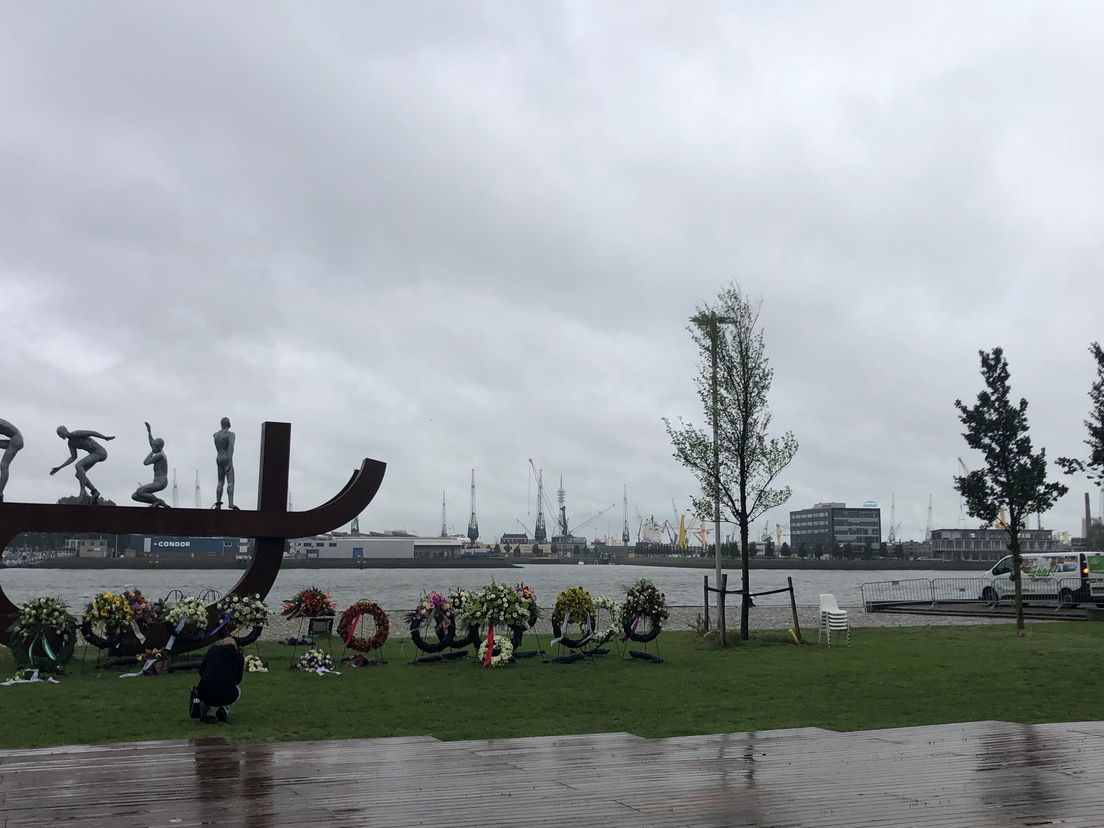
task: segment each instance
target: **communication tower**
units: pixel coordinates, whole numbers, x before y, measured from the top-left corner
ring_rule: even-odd
[[[563,487],[562,474],[560,480],[560,485],[557,494],[557,499],[559,506],[558,531],[561,537],[566,537],[569,535],[568,522],[566,514],[565,497],[565,491]]]
[[[173,474],[172,502],[173,508],[179,508],[179,492],[176,472],[174,467]]]
[[[925,534],[925,541],[930,543],[932,532],[932,495],[929,495],[929,502],[927,522]]]
[[[446,522],[445,499],[445,493],[443,490],[442,495],[442,522],[440,534],[440,538],[447,538],[448,534]]]
[[[195,470],[195,508],[202,508],[201,503],[201,494],[198,470]]]
[[[474,468],[471,471],[471,503],[469,523],[467,531],[467,535],[470,541],[474,544],[478,539],[479,535],[479,531],[476,513],[476,500],[475,473]]]
[[[537,496],[537,506],[538,512],[535,525],[534,534],[534,541],[541,544],[547,540],[547,532],[543,510],[544,497],[543,486],[543,469],[538,471],[537,478],[538,489]]]

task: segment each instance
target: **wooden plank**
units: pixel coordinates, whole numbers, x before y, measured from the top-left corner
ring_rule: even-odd
[[[61,821],[114,825],[230,825],[467,826],[575,824],[604,826],[817,826],[821,828],[876,828],[880,826],[1103,825],[1104,814],[1104,722],[1025,725],[993,721],[848,733],[811,728],[648,740],[624,733],[442,743],[430,737],[235,745],[217,739],[0,752],[0,826],[43,826]]]

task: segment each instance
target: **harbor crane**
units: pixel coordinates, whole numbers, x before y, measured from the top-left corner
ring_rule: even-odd
[[[592,517],[582,523],[571,528],[571,533],[579,532],[584,528],[592,523],[615,507],[617,505],[614,503],[599,512]]]

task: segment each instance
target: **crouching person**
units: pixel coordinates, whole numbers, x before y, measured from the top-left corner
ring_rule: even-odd
[[[244,658],[233,637],[227,637],[209,648],[199,668],[200,680],[192,690],[190,705],[191,718],[199,718],[210,723],[213,708],[215,718],[222,723],[227,721],[229,707],[239,699],[244,667]]]

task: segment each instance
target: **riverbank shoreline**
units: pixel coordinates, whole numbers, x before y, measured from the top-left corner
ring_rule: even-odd
[[[523,556],[510,558],[411,559],[283,559],[282,568],[296,570],[446,569],[515,569],[522,565],[619,565],[713,570],[715,563],[711,558],[663,557],[635,557],[612,561],[572,558]],[[992,562],[971,561],[877,559],[873,560],[818,560],[794,558],[754,558],[749,562],[752,570],[889,571],[966,571],[980,573]],[[26,568],[71,570],[124,569],[142,570],[146,569],[245,570],[249,561],[215,561],[207,559],[173,558],[85,558],[67,557],[42,560]],[[721,565],[727,570],[739,569],[740,561],[736,558],[724,558]],[[26,567],[7,565],[0,569],[21,569]]]

